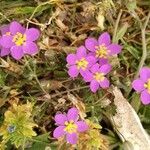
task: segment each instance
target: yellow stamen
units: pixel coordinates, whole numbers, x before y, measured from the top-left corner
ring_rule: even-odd
[[[66,126],[64,130],[65,131],[68,133],[71,133],[69,134],[76,132],[77,130],[77,126],[73,121],[67,122],[66,120],[65,124]]]
[[[11,33],[10,32],[6,32],[5,35],[11,35]]]
[[[148,81],[145,85],[144,83],[144,87],[148,90],[149,95],[150,93],[150,79],[148,79]]]
[[[85,70],[87,67],[88,63],[89,62],[84,59],[86,58],[83,58],[77,61],[76,62],[77,68],[80,69],[81,69]]]
[[[101,46],[96,46],[96,50],[97,48],[96,53],[96,57],[101,58],[107,58],[108,52],[108,51],[105,45],[99,45]]]
[[[23,45],[26,41],[26,35],[23,34],[19,32],[17,32],[15,36],[14,34],[13,41],[17,46],[19,46]]]
[[[103,73],[96,72],[94,75],[94,79],[97,81],[103,81],[104,79],[105,78]]]

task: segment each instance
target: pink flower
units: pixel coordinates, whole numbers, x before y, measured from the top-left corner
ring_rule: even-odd
[[[111,71],[111,65],[107,64],[105,64],[101,66],[98,64],[96,64],[92,66],[89,72],[86,72],[85,76],[84,74],[84,79],[86,82],[90,82],[90,88],[92,92],[96,92],[100,87],[103,88],[108,88],[110,83],[109,84],[109,80],[104,76],[107,74]]]
[[[82,75],[94,64],[96,63],[96,61],[95,57],[91,56],[88,56],[86,50],[87,49],[83,46],[81,46],[77,49],[77,53],[75,54],[69,54],[66,59],[68,64],[67,64],[69,69],[68,72],[68,74],[72,77],[77,77],[79,73]]]
[[[89,38],[85,40],[85,46],[91,53],[91,55],[94,55],[99,61],[101,65],[107,63],[108,63],[108,57],[112,55],[119,54],[121,51],[122,47],[120,45],[112,43],[111,42],[110,36],[108,32],[105,32],[99,36],[98,40],[97,40],[94,38]]]
[[[34,55],[38,52],[38,48],[34,41],[38,39],[39,35],[40,35],[39,30],[38,30],[34,28],[26,29],[17,22],[16,21],[12,21],[14,22],[10,23],[8,32],[5,34],[1,33],[3,34],[0,40],[0,44],[3,48],[11,50],[10,51],[11,56],[17,60],[21,59],[24,55],[25,54]]]
[[[146,105],[149,104],[150,104],[150,68],[146,67],[143,67],[140,71],[140,78],[137,79],[133,81],[132,86],[137,92],[141,93],[141,99],[142,103]]]
[[[9,29],[9,25],[5,25],[1,27],[0,30],[2,36],[6,35],[4,36],[6,36],[10,34]],[[10,49],[8,48],[2,47],[0,44],[0,50],[1,48],[0,53],[0,55],[1,57],[9,55],[10,51]],[[0,40],[1,40],[1,39],[0,38]],[[1,43],[1,42],[0,41],[0,43]]]
[[[56,124],[59,126],[54,130],[53,135],[54,137],[58,139],[59,138],[65,135],[66,137],[67,142],[69,142],[71,144],[76,144],[77,142],[78,137],[78,133],[86,131],[88,128],[87,124],[83,121],[78,121],[78,110],[76,108],[73,108],[69,109],[67,114],[66,115],[62,114],[56,114],[55,117]]]

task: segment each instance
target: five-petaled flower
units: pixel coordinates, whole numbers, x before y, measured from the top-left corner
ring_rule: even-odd
[[[97,63],[98,64],[93,65],[88,73],[87,71],[85,75],[84,74],[84,79],[86,82],[90,82],[90,88],[92,92],[96,92],[100,87],[103,88],[108,88],[110,84],[108,79],[104,76],[107,74],[111,71],[111,65],[107,64],[105,64],[101,66]]]
[[[146,67],[143,67],[140,71],[140,78],[137,79],[133,81],[132,86],[137,92],[141,93],[141,99],[142,103],[146,105],[149,104],[150,104],[150,68]]]
[[[88,128],[88,124],[87,126],[86,122],[82,121],[78,121],[79,116],[78,115],[78,110],[76,108],[73,108],[69,109],[67,114],[66,115],[64,114],[56,114],[55,117],[56,124],[59,126],[54,130],[53,135],[54,137],[58,139],[59,138],[64,136],[65,134],[67,142],[69,142],[71,144],[75,144],[77,143],[78,135],[81,132],[85,132]]]
[[[108,61],[109,56],[117,54],[121,52],[122,47],[120,45],[113,43],[111,43],[111,41],[110,36],[108,32],[105,32],[99,36],[98,40],[97,40],[94,38],[89,38],[85,40],[85,46],[91,53],[91,55],[93,55],[98,59],[100,64],[103,65],[101,64],[106,64]]]
[[[26,29],[17,22],[15,21],[13,21],[9,26],[9,30],[3,34],[2,32],[2,36],[0,40],[0,45],[4,48],[8,50],[9,48],[11,56],[17,60],[21,59],[24,55],[25,54],[34,55],[38,52],[38,48],[34,41],[38,39],[40,33],[38,32],[40,31],[34,28]]]
[[[77,49],[77,53],[75,54],[69,54],[66,59],[68,64],[69,70],[68,69],[68,74],[72,77],[77,77],[79,73],[83,76],[83,75],[92,65],[96,63],[96,58],[93,56],[88,56],[86,50],[87,49],[83,46],[81,46]]]

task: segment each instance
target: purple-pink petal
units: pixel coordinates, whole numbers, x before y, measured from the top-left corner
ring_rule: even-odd
[[[89,52],[87,55],[87,56],[91,56],[95,57],[95,52]],[[96,59],[98,60],[97,57]]]
[[[102,58],[100,58],[99,61],[99,65],[101,66],[105,64],[108,64],[108,59]]]
[[[38,39],[40,35],[40,33],[38,29],[34,28],[29,28],[31,29],[27,29],[25,32],[26,37],[27,41],[34,41]]]
[[[9,25],[5,25],[1,27],[0,26],[0,30],[2,35],[6,34],[6,32],[9,32]]]
[[[25,28],[24,27],[23,28],[21,24],[15,21],[14,20],[11,24],[10,22],[10,31],[14,36],[17,32],[24,33],[25,32]]]
[[[60,126],[56,128],[53,133],[53,137],[58,139],[59,138],[65,135],[65,130],[64,132],[65,126]]]
[[[117,44],[112,44],[108,46],[107,47],[110,54],[111,55],[119,54],[121,52],[122,46],[121,46]]]
[[[62,114],[56,114],[54,119],[57,125],[64,125],[67,120],[67,119],[66,115]]]
[[[141,100],[144,105],[146,105],[150,104],[150,92],[149,94],[147,90],[144,90],[141,94]]]
[[[94,38],[89,38],[85,40],[85,47],[90,51],[95,51],[96,50],[96,46],[98,46],[98,41]]]
[[[77,121],[78,117],[78,110],[76,108],[72,108],[68,110],[67,117],[69,121],[73,120],[71,121]]]
[[[76,144],[77,142],[77,140],[78,138],[76,133],[72,133],[72,134],[67,133],[66,136],[67,142],[71,144]]]
[[[1,43],[2,47],[9,48],[13,46],[14,44],[12,41],[13,37],[8,35],[4,35],[4,37],[3,35],[0,41],[0,45]]]
[[[103,88],[108,88],[110,85],[110,83],[108,79],[106,77],[104,80],[99,82],[100,86]]]
[[[106,65],[102,65],[99,70],[102,74],[103,72],[105,76],[107,74],[111,71],[111,67],[112,68],[110,64],[104,64]]]
[[[21,59],[24,55],[23,51],[22,46],[12,46],[14,47],[10,47],[12,48],[10,49],[12,57],[17,60]]]
[[[92,80],[90,84],[90,87],[91,91],[95,93],[99,88],[99,84],[96,80]]]
[[[97,60],[96,59],[94,56],[87,56],[86,59],[88,62],[88,68],[95,64]]]
[[[150,69],[147,67],[143,67],[140,71],[140,77],[142,81],[147,82],[148,79],[150,79]]]
[[[100,67],[101,66],[97,63],[93,65],[90,69],[91,72],[94,73],[98,72]]]
[[[75,65],[77,58],[75,54],[69,54],[66,59],[67,63],[70,65]]]
[[[23,52],[27,54],[33,55],[37,54],[38,50],[38,49],[37,45],[33,42],[27,41],[23,46]]]
[[[77,121],[79,122],[76,122],[78,132],[85,132],[88,128],[88,124],[87,126],[86,122],[82,121]]]
[[[138,92],[140,92],[144,90],[145,89],[144,84],[144,83],[141,79],[137,79],[132,82],[132,86],[134,89],[135,90]]]
[[[88,70],[86,71],[81,74],[83,78],[83,79],[85,82],[89,82],[93,80],[93,74]]]
[[[83,78],[87,73],[88,72],[90,71],[88,69],[82,70],[84,69],[80,69],[79,72]]]
[[[110,44],[111,40],[110,41],[110,36],[108,32],[105,32],[99,36],[98,41],[99,45],[105,44],[107,46]]]
[[[77,77],[79,73],[78,69],[77,69],[76,65],[72,65],[74,66],[70,66],[68,72],[69,76],[75,78],[73,77]]]
[[[8,48],[3,48],[2,46],[0,54],[1,57],[6,56],[10,53],[10,49]]]
[[[86,48],[84,46],[80,46],[77,50],[77,51],[76,55],[78,59],[82,59],[82,58],[86,57],[87,53],[86,52]]]

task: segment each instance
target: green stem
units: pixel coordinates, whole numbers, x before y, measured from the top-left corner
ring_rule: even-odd
[[[146,41],[146,35],[145,37],[146,33],[146,28],[148,24],[150,17],[150,12],[149,12],[146,20],[144,24],[141,28],[142,42],[142,47],[143,51],[142,55],[141,60],[138,67],[137,72],[134,78],[135,80],[139,75],[139,73],[144,64],[145,61],[147,56],[147,49],[146,44],[147,46]]]
[[[57,94],[52,95],[51,98],[53,98],[63,94],[75,91],[82,89],[89,88],[89,86],[82,86],[84,87],[80,87],[72,89],[65,91],[61,92]]]
[[[33,71],[31,67],[29,64],[29,62],[26,57],[23,58],[26,60],[28,69],[32,72],[35,79],[42,91],[47,95],[48,94],[45,89],[41,86],[40,82],[36,74],[36,70],[35,67]]]
[[[29,20],[27,23],[27,28],[28,28],[30,20],[33,18],[38,9],[42,6],[47,5],[45,4],[50,4],[50,1],[49,1],[42,3],[37,6],[34,10],[32,14],[28,20]]]
[[[117,20],[115,25],[114,34],[113,32],[113,37],[112,41],[115,42],[119,42],[117,41],[116,41],[115,37],[116,39],[116,37],[119,24],[120,19],[122,14],[122,10],[121,9],[117,18]]]

